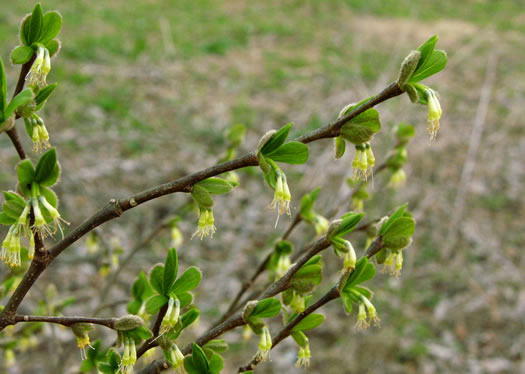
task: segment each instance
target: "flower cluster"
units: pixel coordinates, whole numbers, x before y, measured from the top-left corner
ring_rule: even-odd
[[[427,131],[428,131],[431,140],[436,139],[438,131],[440,127],[440,123],[439,121],[442,115],[442,111],[437,93],[433,89],[427,88],[425,92],[428,103]]]
[[[277,223],[279,216],[285,213],[289,216],[291,215],[290,208],[291,195],[284,172],[278,168],[274,171],[276,171],[276,182],[274,192],[274,198],[270,206],[278,212],[278,217],[276,223]]]
[[[269,330],[267,326],[262,327],[261,337],[258,346],[258,350],[256,354],[257,359],[260,361],[266,361],[269,357],[270,351],[272,347],[272,339]]]
[[[118,373],[121,374],[132,374],[137,358],[135,341],[133,338],[125,337],[124,340],[124,353],[121,360]]]
[[[175,373],[180,374],[187,373],[184,369],[184,355],[176,344],[171,344],[168,349],[163,350],[164,355],[166,359],[171,365],[174,370],[175,368]]]
[[[43,87],[47,85],[46,79],[51,69],[51,62],[50,55],[48,49],[42,46],[38,46],[36,53],[36,56],[30,70],[25,78],[29,85],[35,87]]]
[[[180,315],[180,301],[176,298],[170,297],[168,303],[168,308],[164,317],[161,323],[160,330],[160,334],[164,334],[168,332],[175,327],[179,319]]]
[[[368,298],[362,295],[361,296],[359,301],[358,312],[358,318],[355,327],[359,329],[369,328],[370,324],[374,324],[374,326],[379,326],[380,320],[378,316],[375,308]]]
[[[212,208],[207,209],[201,208],[198,223],[198,227],[192,236],[192,238],[196,236],[200,237],[201,241],[205,237],[211,235],[213,238],[213,234],[216,232],[216,228],[214,224],[214,217]]]
[[[390,274],[398,278],[401,274],[401,272],[403,264],[403,255],[402,250],[397,250],[399,251],[391,251],[385,261],[383,271],[384,272],[388,271]]]
[[[369,142],[355,146],[356,152],[352,165],[354,172],[354,178],[360,178],[366,180],[368,176],[372,174],[372,169],[375,164],[375,158],[373,153]]]

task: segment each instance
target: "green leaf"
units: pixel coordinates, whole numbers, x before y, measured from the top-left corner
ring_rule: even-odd
[[[349,314],[352,312],[353,308],[353,304],[354,300],[349,292],[342,292],[341,295],[341,299],[343,303],[343,305],[347,314]]]
[[[222,357],[217,354],[214,353],[211,358],[209,362],[209,373],[212,374],[219,374],[223,368],[224,367],[224,363]]]
[[[322,314],[313,313],[308,315],[295,326],[293,327],[292,332],[297,332],[312,329],[317,327],[323,322],[325,318]]]
[[[290,164],[304,164],[308,159],[309,155],[309,151],[308,146],[300,142],[293,141],[282,145],[277,149],[271,153],[267,154],[267,157],[277,162],[282,162]]]
[[[186,370],[191,374],[193,373],[198,374],[208,374],[209,368],[209,364],[205,354],[201,347],[194,343],[192,345],[192,355],[187,357],[184,361],[184,365]],[[189,367],[187,367],[187,362],[188,360]]]
[[[200,208],[209,209],[213,208],[214,202],[212,197],[210,194],[205,188],[198,185],[194,185],[192,189],[191,195],[194,200]]]
[[[4,114],[5,111],[7,107],[7,81],[3,61],[0,57],[0,124],[3,123],[6,118]]]
[[[55,38],[59,33],[61,29],[62,25],[62,16],[58,12],[54,11],[48,11],[43,17],[43,23],[42,32],[39,41],[44,44],[49,41]]]
[[[334,235],[338,237],[341,237],[353,231],[364,215],[364,213],[351,213],[351,212],[344,215],[343,215],[341,224],[340,226]]]
[[[367,288],[358,286],[353,286],[352,289],[369,299],[371,299],[372,296],[372,292],[368,289]]]
[[[16,109],[23,105],[27,104],[33,100],[33,92],[31,88],[26,88],[13,98],[5,110],[5,118],[9,118],[14,112],[15,114]]]
[[[348,278],[344,287],[343,286],[343,291],[347,291],[352,287],[356,285],[364,282],[374,277],[376,272],[375,267],[372,263],[369,263],[367,258],[363,257],[356,263],[356,267],[353,271]]]
[[[38,183],[42,186],[49,187],[50,187],[54,186],[57,182],[59,178],[60,174],[60,167],[58,163],[58,161],[55,165],[55,166],[49,175]]]
[[[57,208],[58,200],[56,194],[50,189],[44,187],[40,187],[40,192],[44,197],[53,207]]]
[[[39,161],[36,167],[34,180],[39,183],[48,180],[53,174],[53,172],[57,164],[56,148],[52,148],[46,152],[41,156]]]
[[[57,86],[56,82],[53,84],[47,85],[47,86],[39,90],[39,91],[34,100],[36,104],[36,108],[35,110],[37,111],[41,109],[45,103],[45,102],[53,92]]]
[[[402,217],[393,221],[382,234],[384,240],[390,237],[401,236],[410,237],[414,234],[415,228],[415,223],[414,219],[407,217]]]
[[[341,128],[341,135],[342,137],[355,145],[362,144],[370,141],[374,134],[377,133],[381,129],[381,125],[378,111],[374,109],[369,109],[352,119]]]
[[[32,163],[29,159],[25,159],[18,164],[16,168],[19,183],[22,188],[23,192],[27,195],[31,189],[31,185],[34,181],[35,171],[34,167]]]
[[[59,51],[60,47],[60,42],[56,39],[54,39],[44,44],[44,46],[48,49],[50,56],[51,57],[52,57]]]
[[[177,253],[175,247],[169,250],[166,260],[164,268],[163,285],[163,290],[170,290],[172,287],[176,279],[178,271],[178,258]]]
[[[435,35],[431,37],[420,46],[417,50],[421,52],[421,56],[415,71],[416,73],[418,70],[426,61],[431,55],[433,51],[438,40],[438,39],[437,35]]]
[[[285,141],[288,136],[290,130],[294,123],[289,123],[276,132],[266,143],[261,149],[261,153],[264,155],[270,154],[279,148]]]
[[[130,301],[127,305],[127,309],[128,313],[133,314],[137,314],[140,309],[140,308],[142,305],[142,303],[141,302],[137,300],[132,300],[134,301]]]
[[[200,282],[202,274],[198,268],[191,266],[178,278],[169,292],[171,294],[179,295],[187,292],[192,290],[198,286]]]
[[[9,201],[4,202],[2,207],[3,209],[3,213],[7,215],[9,218],[17,220],[21,214],[24,208],[24,206],[13,200],[9,200]]]
[[[228,350],[228,346],[227,342],[223,339],[213,339],[204,345],[203,347],[204,351],[209,350],[219,354],[224,352]]]
[[[232,190],[233,186],[228,182],[219,178],[209,178],[200,182],[196,183],[196,185],[202,187],[211,194],[223,194],[228,192]]]
[[[335,158],[337,159],[341,158],[344,154],[346,149],[346,143],[343,137],[339,136],[334,138],[335,154]]]
[[[412,82],[418,82],[426,78],[439,72],[444,69],[447,63],[447,56],[445,52],[441,50],[434,50],[428,59],[427,58],[423,64],[419,66],[415,72],[411,77],[409,81]]]
[[[0,224],[7,225],[11,225],[17,222],[17,220],[16,218],[12,218],[4,212],[0,212]]]
[[[193,308],[184,313],[181,317],[182,329],[183,329],[189,326],[197,320],[200,314],[200,312],[197,308]]]
[[[4,191],[3,194],[6,201],[13,201],[15,202],[22,207],[24,207],[26,203],[23,197],[22,197],[17,193],[6,191]]]
[[[309,265],[307,266],[303,266],[292,278],[290,282],[291,287],[298,293],[302,294],[310,292],[321,282],[322,278],[321,270],[322,270],[320,265]]]
[[[279,300],[275,298],[268,298],[259,301],[249,317],[267,318],[271,318],[279,314],[281,308],[281,304]]]
[[[193,300],[193,297],[191,293],[181,293],[183,294],[178,294],[177,297],[179,299],[180,303],[180,307],[183,308],[191,304]]]
[[[407,205],[407,203],[404,204],[398,208],[396,210],[382,226],[380,230],[380,235],[383,235],[391,224],[397,219],[401,217],[402,217],[405,212]]]
[[[40,3],[37,3],[32,13],[30,20],[29,28],[27,36],[27,44],[30,45],[33,43],[38,41],[42,32],[43,22],[43,16],[42,9]]]
[[[154,290],[158,292],[159,294],[167,296],[164,292],[163,288],[164,270],[164,266],[159,264],[154,266],[150,274],[150,283]]]
[[[154,314],[158,312],[168,301],[168,298],[162,295],[156,295],[150,298],[149,298],[147,302],[146,303],[146,311],[150,314]]]
[[[30,60],[33,55],[34,51],[32,50],[34,49],[29,46],[24,45],[20,46],[17,46],[11,53],[10,57],[13,64],[24,64]]]

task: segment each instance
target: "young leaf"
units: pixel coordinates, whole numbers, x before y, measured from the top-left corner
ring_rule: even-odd
[[[293,141],[282,145],[279,148],[272,152],[267,154],[267,157],[277,162],[282,162],[290,164],[304,164],[308,160],[309,154],[309,150],[306,144],[298,142]]]
[[[169,250],[166,260],[164,268],[163,281],[163,290],[170,290],[172,287],[176,279],[178,271],[178,258],[177,253],[175,247]]]
[[[398,218],[402,217],[405,212],[406,208],[408,204],[406,203],[405,203],[397,209],[382,226],[380,230],[380,235],[383,235],[391,224]]]
[[[155,314],[162,307],[168,302],[168,298],[162,295],[156,295],[152,297],[146,302],[146,311],[150,314]]]
[[[200,314],[200,311],[196,308],[192,308],[182,315],[181,318],[182,329],[183,329],[189,326],[197,320]]]
[[[292,278],[290,282],[291,287],[296,291],[302,294],[312,291],[322,280],[321,267],[320,265],[309,265],[307,266],[303,266]]]
[[[312,329],[319,326],[324,320],[325,319],[324,315],[315,313],[312,313],[307,316],[295,326],[293,327],[292,332],[297,332]]]
[[[35,171],[34,167],[32,163],[29,159],[25,159],[18,164],[16,168],[19,183],[25,195],[30,191],[32,182],[34,181]]]
[[[203,208],[208,209],[213,207],[214,203],[213,199],[208,191],[203,187],[198,185],[194,185],[192,189],[191,195],[194,200],[198,205],[199,207]]]
[[[430,56],[425,61],[415,72],[410,79],[411,82],[417,82],[422,80],[430,76],[435,74],[444,69],[447,63],[447,56],[445,52],[441,50],[434,50]]]
[[[165,295],[163,287],[164,271],[164,266],[159,264],[160,265],[155,265],[150,274],[150,283],[154,290],[158,292],[159,294],[164,295]]]
[[[421,56],[417,66],[415,72],[417,72],[419,68],[423,65],[430,56],[432,53],[438,40],[438,39],[437,35],[435,35],[431,37],[420,46],[417,50],[421,52]]]
[[[50,189],[44,187],[40,187],[40,192],[44,197],[52,206],[56,208],[57,206],[58,200],[56,194]]]
[[[341,237],[353,231],[364,215],[364,213],[348,213],[344,215],[343,215],[341,224],[340,226],[334,235],[334,236]]]
[[[343,305],[347,314],[349,314],[351,313],[353,309],[353,305],[352,305],[354,301],[351,295],[351,293],[343,291],[342,293],[341,291],[341,299],[343,303]]]
[[[209,362],[209,373],[212,374],[219,374],[223,368],[224,367],[224,363],[222,358],[218,354],[214,353],[211,358]]]
[[[415,222],[412,218],[406,217],[400,217],[402,218],[395,219],[387,228],[382,235],[384,239],[391,237],[402,236],[407,237],[411,237],[415,230]]]
[[[188,373],[193,374],[208,374],[209,370],[209,364],[205,354],[201,347],[194,343],[192,345],[192,355],[185,358],[184,363],[185,368]]]
[[[60,167],[58,163],[58,161],[51,172],[51,173],[48,174],[48,176],[41,180],[39,183],[41,186],[50,187],[54,186],[57,182],[60,175]]]
[[[56,148],[52,148],[46,152],[41,156],[39,161],[36,167],[34,181],[39,182],[44,181],[49,178],[56,166],[57,162]]]
[[[185,293],[192,290],[198,286],[200,282],[202,274],[198,268],[191,266],[177,279],[168,293],[177,295]]]
[[[48,98],[53,92],[57,85],[56,83],[48,85],[47,86],[39,90],[38,94],[36,95],[34,100],[36,104],[36,109],[37,111],[41,109],[45,102]]]
[[[1,212],[0,210],[0,224],[5,225],[11,225],[17,222],[17,218],[12,218],[4,212]]]
[[[219,178],[209,178],[195,184],[207,190],[211,194],[223,194],[228,192],[232,190],[233,186],[228,182]]]
[[[29,45],[39,40],[42,31],[43,23],[43,16],[42,9],[40,3],[37,3],[32,13],[29,23],[29,28],[27,36],[27,44]]]
[[[48,49],[50,56],[51,57],[52,57],[59,51],[60,47],[60,42],[56,39],[54,39],[44,44],[44,46]]]
[[[5,118],[9,118],[16,110],[17,108],[30,102],[33,100],[33,92],[31,88],[26,88],[21,92],[13,98],[6,108],[4,113],[5,117]]]
[[[266,318],[270,318],[275,316],[279,313],[281,308],[281,304],[279,300],[275,298],[268,298],[259,301],[254,309],[251,314],[250,317]]]
[[[276,132],[266,143],[261,149],[261,153],[264,155],[270,154],[279,148],[285,141],[288,136],[290,130],[294,123],[289,123]]]
[[[180,293],[182,294],[178,294],[177,297],[179,299],[180,303],[180,307],[183,308],[191,304],[193,300],[193,297],[191,293]]]
[[[11,53],[10,57],[13,64],[23,64],[29,61],[33,55],[34,51],[33,50],[30,46],[26,46],[25,45],[21,46],[17,46]]]
[[[49,41],[55,38],[59,33],[62,26],[62,17],[58,12],[54,11],[48,11],[43,17],[43,23],[42,32],[39,41],[44,44]]]
[[[351,120],[341,128],[341,136],[345,139],[356,145],[365,143],[371,140],[374,134],[380,130],[381,126],[378,110],[373,109],[368,109]]]

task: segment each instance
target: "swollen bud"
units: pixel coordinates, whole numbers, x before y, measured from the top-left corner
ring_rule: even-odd
[[[397,82],[400,88],[404,90],[404,85],[410,78],[414,72],[418,64],[421,57],[421,52],[416,50],[415,51],[411,51],[409,55],[405,58],[401,65],[401,67]]]
[[[126,315],[117,319],[114,324],[114,328],[115,330],[124,331],[131,330],[144,325],[144,320],[138,316],[129,314],[131,315]]]

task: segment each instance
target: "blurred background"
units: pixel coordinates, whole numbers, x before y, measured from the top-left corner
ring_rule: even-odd
[[[372,200],[365,202],[366,219],[379,218],[406,201],[418,222],[414,242],[405,252],[405,265],[400,280],[380,273],[369,286],[376,291],[374,300],[383,326],[362,331],[354,330],[355,315],[346,316],[339,300],[324,307],[325,324],[309,333],[313,357],[311,373],[525,373],[524,209],[525,143],[523,120],[525,113],[525,8],[522,0],[413,1],[405,0],[264,1],[74,0],[45,0],[43,10],[58,9],[64,17],[61,51],[47,80],[60,85],[42,113],[62,166],[61,183],[56,187],[64,215],[73,228],[112,198],[121,198],[216,163],[227,147],[225,132],[235,122],[248,127],[240,152],[251,151],[264,132],[294,122],[292,137],[314,129],[335,118],[343,106],[373,95],[396,78],[401,60],[434,33],[439,35],[438,48],[448,51],[448,68],[426,82],[440,93],[443,115],[438,139],[430,144],[426,130],[427,107],[412,104],[405,95],[379,105],[383,128],[374,141],[375,158],[381,163],[392,145],[391,129],[400,121],[414,124],[417,134],[408,147],[407,184],[399,190],[387,188],[388,172],[375,177]],[[164,259],[170,244],[170,231],[161,225],[171,215],[183,212],[189,196],[178,194],[149,202],[98,229],[100,251],[88,254],[85,239],[70,247],[39,280],[22,305],[20,313],[111,316],[124,315],[132,284],[139,272]],[[186,343],[204,332],[224,311],[239,288],[290,222],[283,216],[275,229],[275,213],[267,208],[273,196],[256,168],[240,171],[241,185],[229,194],[217,198],[215,212],[217,232],[213,239],[189,240],[198,220],[191,212],[180,225],[185,240],[179,251],[181,268],[196,264],[203,270],[203,280],[194,297],[202,312],[200,322],[180,339]],[[330,139],[312,143],[307,165],[285,166],[296,212],[303,194],[322,186],[317,211],[327,216],[350,191],[345,181],[351,174],[352,151],[335,162]],[[16,349],[17,363],[8,373],[77,373],[81,362],[74,338],[68,329],[45,326],[24,353]],[[5,62],[16,45],[19,20],[35,6],[33,1],[0,1],[0,53]],[[244,343],[238,330],[224,336],[230,344],[224,372],[233,372],[256,352],[257,338]],[[295,372],[296,346],[290,338],[272,351],[272,361],[260,365],[259,373]],[[6,136],[0,136],[0,189],[13,189],[16,154]],[[316,295],[325,292],[336,279],[337,259],[327,250],[325,280]],[[290,239],[299,250],[315,236],[310,227],[300,226]],[[91,336],[109,346],[115,337],[99,327]],[[11,93],[20,67],[6,65]],[[355,233],[351,238],[356,249],[363,250],[365,237]],[[18,128],[28,151],[32,147],[20,122]],[[156,238],[143,247],[139,244],[158,228]],[[8,267],[0,265],[0,280],[8,276]],[[121,269],[109,265],[119,256]],[[134,249],[137,255],[123,262]],[[8,331],[15,335],[22,325]],[[279,320],[270,329],[279,330]]]

